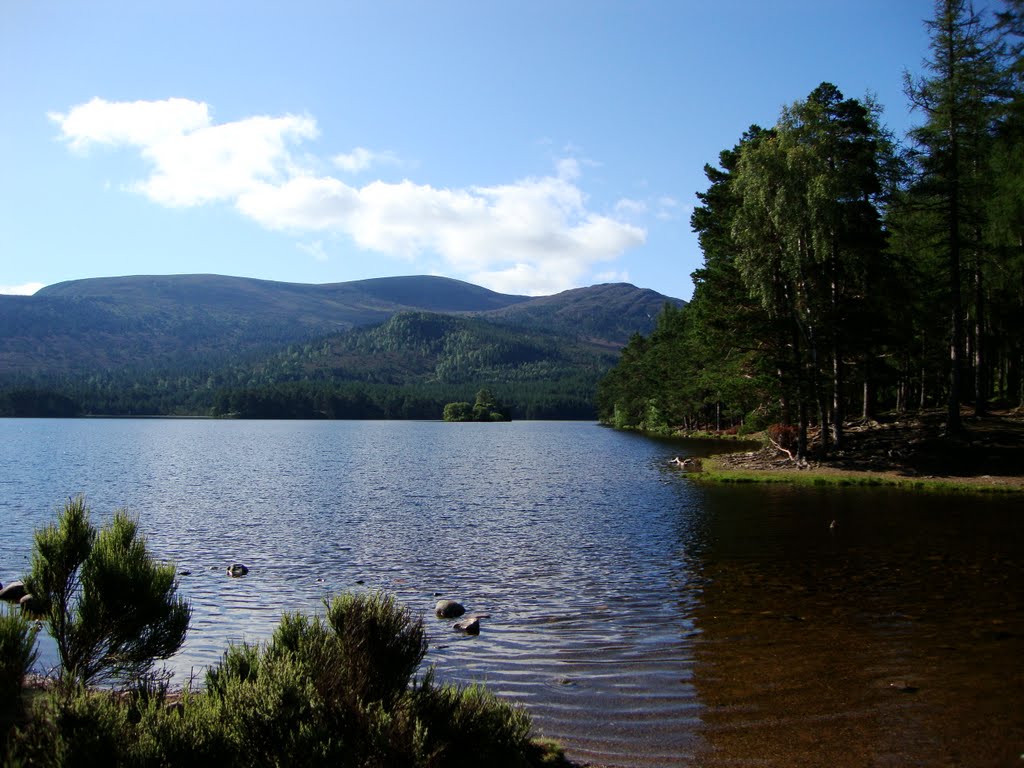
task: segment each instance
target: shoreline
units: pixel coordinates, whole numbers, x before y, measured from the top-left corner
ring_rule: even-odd
[[[998,495],[1024,493],[1024,476],[924,476],[904,475],[895,471],[881,472],[862,470],[847,470],[826,466],[813,466],[806,469],[759,469],[730,467],[726,459],[734,454],[720,454],[703,459],[701,471],[686,473],[695,482],[713,484],[784,484],[808,486],[857,487],[884,487],[923,492],[988,494]]]
[[[850,422],[845,427],[843,449],[823,457],[812,455],[798,464],[789,452],[772,443],[763,433],[747,436],[762,443],[760,449],[744,452],[740,450],[716,454],[701,460],[701,466],[686,474],[696,482],[713,483],[780,483],[809,486],[886,487],[912,491],[982,494],[1024,494],[1024,415],[1017,409],[979,416],[964,414],[965,431],[957,436],[945,435],[942,414],[934,411],[911,415],[904,414]],[[717,436],[688,437],[695,440],[718,440]]]

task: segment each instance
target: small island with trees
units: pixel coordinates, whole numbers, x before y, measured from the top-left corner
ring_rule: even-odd
[[[501,405],[493,395],[489,389],[484,388],[477,392],[475,403],[463,402],[452,402],[445,405],[443,412],[443,421],[454,422],[506,422],[511,420],[508,409]]]

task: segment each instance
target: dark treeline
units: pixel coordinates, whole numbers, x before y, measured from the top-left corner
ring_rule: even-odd
[[[666,307],[650,337],[634,336],[598,390],[599,417],[607,424],[656,432],[679,430],[758,429],[774,423],[790,425],[797,452],[835,450],[843,445],[843,423],[851,417],[869,417],[881,410],[945,409],[950,434],[961,430],[961,406],[971,406],[978,415],[995,406],[1014,407],[1024,400],[1024,35],[1024,0],[1007,0],[991,18],[977,15],[966,0],[938,0],[929,28],[931,48],[921,77],[905,76],[905,92],[920,120],[902,145],[882,127],[879,106],[870,99],[850,99],[828,82],[784,109],[772,128],[752,127],[705,172],[709,182],[691,219],[705,260],[695,273],[693,302],[681,309]],[[819,443],[808,446],[809,432]]]
[[[505,404],[512,419],[595,419],[593,396],[597,375],[568,379],[522,382],[484,380],[456,385],[435,383],[427,384],[392,385],[360,381],[298,380],[211,387],[206,376],[201,381],[187,377],[138,379],[124,385],[104,384],[84,379],[49,385],[26,384],[0,390],[0,417],[157,416],[207,416],[264,419],[441,419],[445,405],[456,400],[472,400],[481,386],[488,385]]]
[[[472,400],[483,387],[492,391],[514,419],[595,419],[594,396],[598,381],[615,362],[614,352],[563,336],[476,319],[419,312],[400,313],[380,325],[287,346],[272,354],[250,353],[231,362],[202,361],[158,368],[137,367],[95,371],[83,375],[19,376],[0,381],[0,416],[227,416],[241,418],[366,419],[440,419],[448,402]]]

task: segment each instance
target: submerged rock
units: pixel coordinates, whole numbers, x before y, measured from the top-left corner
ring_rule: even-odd
[[[455,618],[461,616],[465,613],[465,609],[463,605],[457,601],[444,599],[437,601],[435,608],[435,613],[438,618]]]

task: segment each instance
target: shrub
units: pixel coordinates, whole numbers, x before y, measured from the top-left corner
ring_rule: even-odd
[[[183,644],[192,609],[176,595],[175,566],[156,563],[149,553],[135,521],[123,511],[118,511],[109,525],[97,531],[90,522],[83,496],[68,500],[56,523],[36,531],[31,573],[26,580],[26,588],[34,595],[56,642],[60,663],[60,680],[65,687],[118,680],[134,680],[149,673],[155,660],[172,656]]]
[[[36,630],[31,622],[16,609],[5,607],[0,611],[0,746],[4,743],[6,734],[10,727],[22,715],[22,688],[26,674],[37,659]]]
[[[166,687],[151,682],[126,695],[78,688],[43,697],[32,720],[13,735],[4,763],[49,766],[107,764],[131,766],[221,765],[232,766],[327,765],[356,768],[378,767],[443,768],[486,764],[494,768],[566,764],[558,746],[530,741],[530,719],[524,710],[501,701],[481,687],[436,686],[430,669],[418,683],[411,681],[426,651],[423,623],[388,595],[373,593],[366,595],[344,594],[325,603],[325,616],[285,615],[271,639],[262,645],[232,645],[207,676],[205,690],[187,690],[168,706]]]
[[[399,607],[392,596],[377,592],[367,595],[343,594],[333,599],[327,607],[326,620],[339,642],[344,667],[342,672],[343,684],[354,695],[364,702],[381,702],[386,706],[404,692],[427,652],[427,643],[422,621],[413,618],[408,608]]]
[[[481,686],[460,687],[451,685],[435,686],[432,673],[428,673],[412,694],[412,702],[419,729],[430,737],[424,745],[428,754],[419,756],[428,764],[470,768],[480,765],[505,766],[525,766],[532,751],[529,739],[531,720],[524,710],[501,700]]]
[[[91,692],[83,688],[44,693],[34,704],[31,720],[24,728],[14,731],[9,739],[5,765],[70,766],[81,767],[114,765],[119,762],[114,756],[124,754],[127,738],[125,709],[107,693]]]

